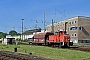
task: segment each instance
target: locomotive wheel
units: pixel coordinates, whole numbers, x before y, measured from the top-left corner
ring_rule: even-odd
[[[73,42],[70,42],[70,46],[73,46]]]
[[[59,43],[58,46],[59,49],[61,47],[61,43]]]

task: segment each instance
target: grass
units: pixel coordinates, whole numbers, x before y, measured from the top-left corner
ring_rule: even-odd
[[[32,52],[33,55],[47,58],[58,60],[89,60],[90,58],[90,53],[89,52],[85,52],[76,50],[72,50],[59,48],[53,48],[44,46],[40,46],[26,45],[4,45],[0,44],[0,48],[1,50],[5,50],[14,52],[14,48],[17,47],[18,51],[18,53],[21,53],[28,54]]]

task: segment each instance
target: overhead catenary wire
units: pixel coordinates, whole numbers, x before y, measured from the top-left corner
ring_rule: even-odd
[[[59,11],[55,8],[55,17],[56,15],[56,11],[60,13],[63,13]]]
[[[55,8],[55,16],[54,18],[56,22],[56,20],[59,20],[59,19],[55,19],[56,17],[59,17],[62,22],[62,18],[66,18],[66,10],[64,10],[60,12],[59,10]],[[59,15],[61,15],[61,19],[60,16],[58,16],[57,12],[59,13]],[[62,15],[63,14],[63,15]],[[58,21],[57,22],[58,22]]]

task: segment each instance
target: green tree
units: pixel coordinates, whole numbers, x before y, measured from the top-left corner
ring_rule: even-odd
[[[17,33],[17,35],[22,35],[19,33]]]
[[[0,33],[0,38],[6,38],[6,35],[8,34],[1,32]]]
[[[15,30],[11,30],[9,33],[9,35],[14,36],[18,35],[18,34]]]

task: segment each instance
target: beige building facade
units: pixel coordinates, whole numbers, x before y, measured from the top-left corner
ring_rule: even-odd
[[[90,43],[90,17],[78,16],[73,18],[72,18],[62,21],[55,23],[53,23],[53,26],[54,32],[65,30],[64,31],[66,30],[67,33],[70,34],[71,40],[72,41],[75,43]],[[52,24],[48,25],[47,24],[46,29],[47,31],[52,32]]]

